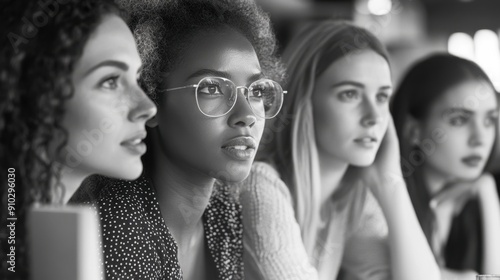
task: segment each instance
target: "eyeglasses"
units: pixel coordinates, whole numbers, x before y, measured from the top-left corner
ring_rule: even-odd
[[[242,91],[252,110],[255,115],[262,118],[270,119],[276,116],[279,112],[283,103],[283,95],[286,93],[278,83],[269,79],[260,79],[252,83],[248,87],[242,86],[236,86],[231,80],[220,77],[204,77],[196,84],[162,90],[166,92],[178,90],[186,88],[195,88],[196,101],[200,112],[209,117],[218,117],[223,116],[230,112],[236,103],[238,94],[238,91]]]

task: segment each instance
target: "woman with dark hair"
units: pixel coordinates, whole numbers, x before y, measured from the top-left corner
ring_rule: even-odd
[[[266,148],[261,158],[269,163],[255,163],[249,178],[243,182],[241,198],[244,214],[245,238],[248,258],[246,271],[260,279],[327,279],[343,278],[368,279],[439,279],[439,271],[411,205],[399,164],[398,141],[389,111],[389,100],[392,94],[391,74],[387,52],[381,43],[369,32],[348,22],[328,20],[310,26],[297,35],[285,51],[284,58],[288,68],[287,98],[278,117],[268,128],[275,133],[273,140]]]
[[[2,233],[6,228],[7,206],[3,204],[11,196],[15,197],[15,215],[18,219],[16,229],[17,275],[24,280],[28,265],[23,261],[27,253],[22,241],[25,236],[25,221],[27,208],[34,203],[65,204],[86,176],[98,174],[125,179],[136,179],[142,171],[141,155],[145,152],[142,140],[145,136],[145,122],[156,113],[156,106],[144,93],[137,83],[141,62],[132,33],[125,23],[122,13],[113,1],[12,1],[1,8],[2,43],[0,51],[0,173],[2,178]],[[4,184],[8,178],[15,178],[14,195]],[[2,234],[2,253],[10,246]],[[6,271],[6,262],[2,261],[2,272]]]
[[[249,173],[264,127],[265,120],[274,117],[280,110],[284,93],[279,84],[271,79],[279,80],[282,76],[279,61],[275,55],[276,42],[267,16],[251,1],[235,1],[185,0],[164,4],[131,1],[129,8],[133,15],[133,27],[145,65],[141,78],[146,89],[158,104],[158,114],[149,125],[149,150],[144,159],[146,172],[135,182],[121,182],[97,178],[83,189],[82,193],[98,184],[100,191],[82,200],[95,204],[100,213],[103,230],[103,243],[106,274],[109,279],[139,278],[146,279],[243,279],[241,208],[237,200],[237,191],[230,183],[243,181]]]
[[[495,183],[491,175],[483,171],[490,156],[497,135],[498,97],[490,80],[480,67],[471,61],[446,54],[437,54],[426,58],[415,64],[404,77],[401,84],[396,92],[392,108],[396,128],[401,144],[402,166],[410,195],[422,228],[444,274],[455,279],[471,279],[477,273],[485,274],[500,273],[500,208]]]

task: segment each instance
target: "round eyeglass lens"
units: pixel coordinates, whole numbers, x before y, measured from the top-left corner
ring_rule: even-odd
[[[281,87],[277,82],[267,79],[260,79],[251,84],[249,88],[248,95],[248,99],[251,106],[255,114],[260,117],[268,119],[275,117],[277,115],[281,108],[283,100],[283,91]]]
[[[198,106],[201,112],[207,116],[216,117],[224,115],[231,110],[235,103],[236,99],[236,86],[230,80],[223,78],[214,78],[205,78],[200,81],[196,90],[196,98]]]

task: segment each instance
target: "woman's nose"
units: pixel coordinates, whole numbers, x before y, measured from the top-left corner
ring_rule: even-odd
[[[233,127],[240,126],[244,127],[247,126],[252,127],[256,121],[256,117],[250,105],[247,101],[243,90],[237,90],[237,99],[235,104],[231,111],[228,119],[229,125]]]
[[[470,127],[471,131],[468,143],[470,147],[477,147],[482,145],[483,143],[483,138],[485,134],[485,129],[487,129],[483,124],[476,120],[472,121]]]
[[[129,114],[129,119],[133,122],[142,120],[147,121],[155,115],[157,111],[157,107],[147,95],[140,89],[136,93],[132,98],[131,103]]]
[[[381,122],[382,118],[381,111],[380,113],[380,108],[377,107],[377,105],[368,100],[366,100],[365,99],[363,109],[362,107],[363,112],[363,116],[361,120],[361,125],[365,127],[370,127],[375,125]]]

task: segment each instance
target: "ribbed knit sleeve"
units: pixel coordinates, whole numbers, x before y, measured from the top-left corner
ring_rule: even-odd
[[[291,196],[287,187],[280,178],[275,170],[270,165],[260,162],[255,162],[249,176],[241,185],[240,201],[243,213],[245,279],[270,279],[274,280],[285,279],[302,279],[313,280],[318,278],[316,270],[309,262],[301,237],[299,226],[295,219]]]
[[[392,279],[390,265],[390,256],[388,240],[388,227],[381,208],[376,199],[369,190],[366,194],[366,198],[358,226],[354,228],[354,232],[346,242],[342,264],[343,268],[351,274],[354,278],[345,277],[344,280],[349,279],[384,280]]]

